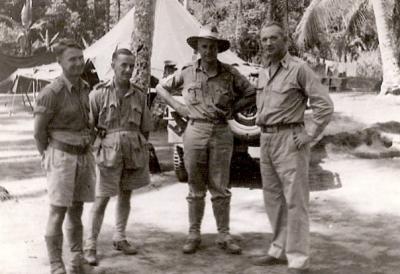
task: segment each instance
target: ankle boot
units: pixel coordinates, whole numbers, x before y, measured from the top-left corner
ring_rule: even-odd
[[[50,262],[50,273],[53,274],[66,274],[66,272],[64,264],[62,260],[62,252],[63,236],[61,233],[60,235],[50,236],[45,236],[45,240],[47,248],[49,260]]]
[[[202,220],[204,213],[205,203],[204,198],[188,198],[189,214],[189,221],[190,225],[189,230],[189,234],[184,245],[182,249],[183,253],[187,254],[191,254],[196,252],[201,242],[200,235],[200,229]]]
[[[87,274],[92,273],[93,269],[94,268],[85,263],[83,256],[82,240],[83,236],[83,229],[82,225],[77,227],[69,228],[66,229],[66,237],[68,241],[70,249],[70,259],[68,268],[69,270],[69,274]]]
[[[232,237],[229,232],[230,228],[229,229],[230,215],[230,197],[226,198],[221,198],[213,199],[212,202],[213,210],[219,234],[216,243],[223,249],[228,253],[233,254],[241,254],[241,249],[239,245],[235,241]]]

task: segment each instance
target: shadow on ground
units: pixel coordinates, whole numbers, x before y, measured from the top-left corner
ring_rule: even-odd
[[[325,227],[311,233],[311,273],[316,274],[394,274],[400,268],[399,253],[398,248],[400,241],[397,231],[397,225],[391,221],[394,216],[380,215],[363,215],[356,212],[338,202],[329,201],[325,206],[331,208],[331,215],[326,214],[330,212],[321,211],[319,201],[311,204],[311,214],[312,226]],[[265,253],[271,238],[271,233],[245,233],[238,235],[234,235],[244,250],[242,255],[227,255],[215,245],[216,234],[202,234],[202,244],[200,250],[194,255],[182,255],[181,248],[186,236],[182,233],[169,233],[162,231],[156,227],[137,224],[128,230],[128,235],[139,248],[139,255],[130,257],[128,261],[126,257],[112,250],[112,239],[100,236],[99,247],[100,266],[108,266],[110,273],[119,274],[140,273],[212,273],[281,274],[286,273],[286,266],[282,265],[265,267],[253,266],[250,258]],[[112,227],[105,225],[102,235],[112,235]],[[386,233],[381,233],[384,227]]]
[[[309,171],[309,175],[310,191],[319,191],[340,188],[341,186],[341,182],[339,174],[327,170],[322,167],[323,161],[327,156],[327,152],[324,144],[320,143],[312,147]],[[231,187],[238,187],[254,189],[258,189],[262,188],[261,176],[259,166],[259,159],[253,159],[246,153],[233,155],[231,167]]]

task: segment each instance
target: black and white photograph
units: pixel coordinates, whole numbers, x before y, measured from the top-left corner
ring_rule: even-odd
[[[0,0],[0,274],[373,274],[399,274],[400,267],[400,0]]]

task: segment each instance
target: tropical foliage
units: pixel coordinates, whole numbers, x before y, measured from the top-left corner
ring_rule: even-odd
[[[0,47],[3,52],[14,55],[29,55],[34,54],[38,51],[47,50],[51,48],[51,44],[55,42],[57,38],[64,37],[71,37],[79,41],[84,45],[84,41],[89,44],[103,35],[108,31],[110,27],[116,23],[122,15],[121,11],[127,12],[133,5],[133,0],[36,0],[32,1],[26,0],[0,0],[0,37],[5,38],[0,40]],[[27,1],[32,3],[31,14],[26,15],[22,11]],[[29,50],[25,50],[16,42],[19,37],[24,37]],[[27,22],[24,27],[21,17],[25,18]],[[25,26],[29,26],[27,30]],[[26,36],[23,35],[25,31]]]
[[[296,30],[297,44],[304,49],[309,49],[315,47],[320,49],[321,55],[325,55],[324,49],[330,49],[330,56],[333,57],[332,50],[336,53],[336,59],[347,61],[348,54],[352,58],[357,56],[353,51],[371,50],[375,50],[374,46],[379,45],[382,63],[383,82],[382,84],[381,93],[396,92],[400,89],[400,71],[398,59],[399,53],[398,48],[394,46],[399,37],[395,30],[398,28],[395,23],[399,13],[398,1],[392,0],[356,0],[352,1],[340,0],[313,0],[306,10]],[[375,36],[371,36],[371,32],[365,35],[362,31],[366,29],[366,25],[375,26]],[[377,38],[380,43],[375,43]]]

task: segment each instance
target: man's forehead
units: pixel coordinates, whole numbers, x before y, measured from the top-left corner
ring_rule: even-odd
[[[134,63],[135,61],[134,56],[132,55],[122,54],[118,54],[116,58],[116,60],[121,61],[119,62],[130,63]]]
[[[67,48],[62,54],[62,56],[69,57],[67,58],[74,57],[83,56],[83,51],[81,49],[73,48]]]
[[[267,26],[262,28],[260,36],[274,36],[279,35],[284,36],[284,32],[283,32],[282,28],[276,25],[270,25],[272,26]]]

